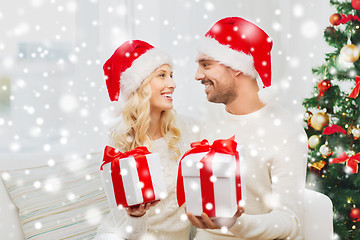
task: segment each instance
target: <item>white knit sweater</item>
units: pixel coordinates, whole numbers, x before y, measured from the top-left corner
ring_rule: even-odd
[[[152,142],[151,151],[160,153],[161,166],[167,186],[168,196],[162,200],[155,206],[150,208],[144,216],[140,217],[130,217],[124,209],[112,209],[108,216],[102,221],[98,229],[95,239],[98,240],[137,239],[148,239],[167,240],[171,239],[178,240],[185,240],[189,239],[190,228],[190,224],[185,214],[184,205],[180,209],[177,203],[175,190],[177,175],[177,168],[179,159],[174,159],[174,153],[169,149],[167,136]],[[181,133],[180,141],[177,145],[182,155],[190,148],[190,143],[199,140],[200,131],[194,131],[200,128],[193,126],[198,125],[192,119],[179,116],[176,117],[176,125],[179,129]]]
[[[245,160],[241,168],[245,168],[244,175],[246,186],[246,199],[245,212],[227,232],[218,230],[198,230],[196,240],[253,239],[259,240],[268,239],[303,239],[302,227],[303,199],[305,185],[306,163],[308,146],[306,135],[300,123],[295,122],[295,118],[278,106],[272,105],[267,105],[256,112],[245,115],[232,115],[224,110],[215,125],[207,127],[208,139],[227,138],[236,135],[235,141],[244,146],[245,152]]]

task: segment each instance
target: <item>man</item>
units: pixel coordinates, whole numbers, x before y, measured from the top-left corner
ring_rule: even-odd
[[[296,124],[292,116],[273,103],[266,104],[259,96],[265,89],[260,91],[256,79],[258,74],[265,88],[271,86],[271,60],[270,53],[272,46],[272,41],[264,31],[257,26],[241,18],[231,17],[220,20],[206,33],[200,48],[200,52],[197,59],[198,67],[195,78],[204,85],[208,101],[225,105],[223,124],[217,123],[220,132],[217,138],[229,138],[235,134],[237,143],[244,146],[245,161],[241,167],[245,170],[243,174],[246,185],[246,198],[244,207],[239,207],[233,218],[228,221],[225,228],[216,220],[212,221],[204,212],[199,218],[188,212],[188,219],[199,229],[195,240],[230,239],[303,239],[302,226],[303,196],[305,185],[307,150],[307,138],[301,125]]]

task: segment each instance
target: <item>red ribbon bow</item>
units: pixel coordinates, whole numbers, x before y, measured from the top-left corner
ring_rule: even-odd
[[[339,133],[346,134],[346,132],[341,126],[333,124],[333,125],[326,127],[323,132],[324,135],[330,135],[335,133]]]
[[[358,153],[352,156],[348,156],[344,151],[338,158],[335,158],[330,161],[330,164],[338,163],[342,163],[346,162],[346,166],[350,168],[353,174],[358,173],[358,163],[360,163],[360,153]]]
[[[144,202],[150,202],[155,200],[155,195],[153,187],[149,168],[146,157],[145,155],[151,153],[146,147],[142,146],[129,151],[123,153],[109,146],[106,146],[104,152],[103,163],[101,166],[100,170],[103,170],[103,166],[108,163],[111,163],[111,174],[116,202],[119,205],[126,207],[128,206],[122,178],[121,173],[119,159],[130,157],[134,157],[136,164],[137,172],[139,177],[139,181],[144,184],[141,189]]]
[[[343,14],[341,14],[341,19],[339,21],[338,20],[336,24],[333,24],[336,26],[342,24],[344,24],[350,21],[359,21],[360,23],[360,20],[358,16],[355,16],[351,14],[347,15]]]
[[[360,76],[356,76],[355,78],[356,84],[354,88],[351,93],[350,93],[348,97],[353,98],[354,98],[354,99],[358,97],[360,89]]]
[[[240,166],[239,155],[236,149],[237,144],[234,140],[235,136],[231,138],[226,140],[218,140],[214,141],[212,145],[209,145],[209,142],[205,139],[200,142],[195,142],[191,144],[191,149],[185,153],[180,161],[178,170],[177,187],[177,195],[178,205],[181,206],[184,204],[185,200],[184,184],[183,180],[182,169],[182,161],[186,156],[191,154],[205,152],[209,152],[199,161],[204,165],[200,170],[200,176],[201,188],[202,202],[203,212],[207,214],[210,218],[215,216],[215,207],[209,209],[205,208],[207,203],[212,203],[214,207],[215,200],[214,197],[214,184],[210,181],[210,177],[213,175],[212,168],[212,160],[215,152],[227,154],[235,156],[236,160],[236,174],[235,178],[236,182],[236,195],[238,204],[242,198],[241,193]]]
[[[106,146],[104,152],[103,163],[101,166],[100,170],[103,170],[103,165],[113,161],[113,160],[118,159],[126,158],[131,156],[135,157],[139,155],[144,155],[152,153],[145,147],[144,146],[138,147],[134,149],[123,153],[112,147],[108,146]]]

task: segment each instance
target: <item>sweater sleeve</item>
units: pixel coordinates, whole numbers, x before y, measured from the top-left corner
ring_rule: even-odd
[[[252,215],[244,214],[238,218],[237,222],[228,230],[237,237],[251,240],[252,239],[262,240],[263,239],[300,239],[296,238],[302,230],[302,219],[305,184],[307,151],[306,136],[304,130],[293,134],[288,138],[283,140],[283,144],[274,158],[273,158],[270,172],[272,193],[267,200],[273,210],[266,214]]]
[[[124,209],[121,210],[117,209],[112,209],[108,215],[101,223],[97,231],[97,234],[95,238],[100,240],[106,237],[111,236],[115,239],[135,240],[140,238],[142,234],[146,232],[147,226],[146,221],[147,223],[147,214],[141,217],[132,217],[128,215]]]

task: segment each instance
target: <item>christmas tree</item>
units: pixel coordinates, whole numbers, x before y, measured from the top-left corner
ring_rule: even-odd
[[[360,98],[359,94],[360,86],[360,62],[359,58],[360,52],[360,0],[344,1],[330,0],[330,4],[334,6],[337,12],[330,16],[330,25],[324,31],[324,39],[334,50],[326,54],[325,63],[312,70],[317,80],[312,97],[304,99],[303,105],[306,109],[304,120],[307,124],[305,128],[308,136],[309,146],[307,187],[322,192],[331,198],[334,208],[334,239],[360,239],[360,174],[358,169],[360,162]]]

